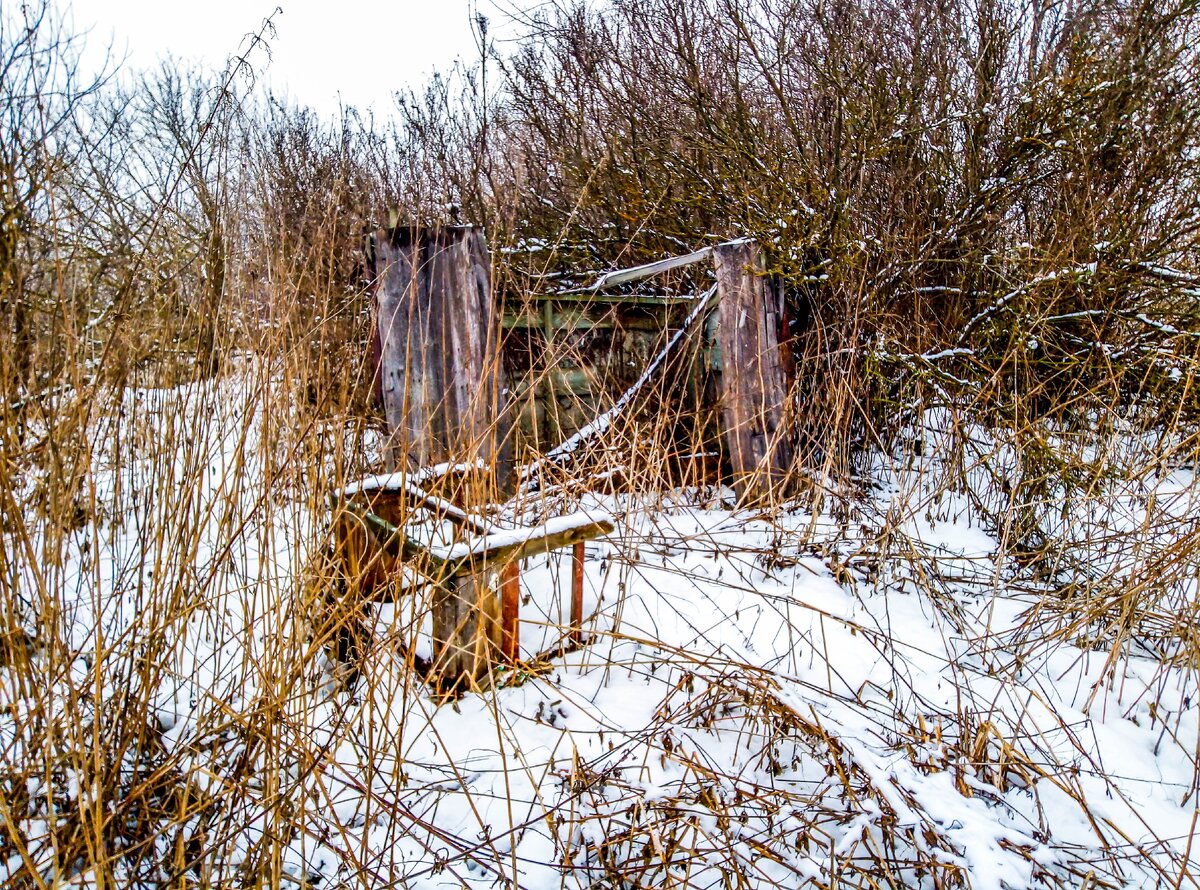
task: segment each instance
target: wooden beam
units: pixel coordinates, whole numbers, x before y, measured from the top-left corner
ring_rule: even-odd
[[[480,539],[468,546],[461,544],[449,549],[444,557],[453,573],[474,572],[570,546],[611,533],[615,528],[614,522],[606,518],[593,519],[586,514],[581,513],[553,519],[540,526],[497,533]]]
[[[475,535],[487,535],[497,530],[482,518],[463,510],[449,501],[431,494],[409,480],[409,474],[398,472],[367,477],[345,487],[333,495],[335,503],[340,502],[352,503],[350,499],[362,496],[369,497],[372,492],[396,493],[401,495],[412,505],[428,510],[440,518],[444,518]],[[364,508],[352,507],[362,513]]]
[[[697,295],[693,294],[605,294],[589,289],[581,291],[569,291],[545,293],[529,293],[526,298],[532,302],[558,302],[572,304],[610,304],[632,306],[671,306],[685,304],[696,301]]]
[[[411,540],[401,529],[363,507],[347,504],[345,510],[355,515],[378,548],[391,557],[430,565],[434,570],[423,574],[440,577],[456,577],[464,574],[475,573],[514,561],[524,559],[611,533],[616,527],[609,518],[593,518],[585,513],[571,514],[534,527],[494,532],[469,543],[460,543],[448,548],[427,546]]]
[[[414,351],[411,344],[429,341],[429,324],[427,298],[422,299],[420,282],[421,254],[419,238],[403,240],[387,233],[376,236],[374,248],[374,305],[380,357],[380,385],[390,434],[389,449],[392,464],[398,459],[405,465],[410,444],[423,441],[430,425],[428,376],[431,371]]]
[[[366,510],[348,506],[348,511],[355,514],[370,537],[383,553],[396,559],[419,562],[424,561],[438,571],[433,574],[441,574],[444,569],[446,574],[453,574],[458,565],[436,554],[429,548],[408,538],[401,529],[379,516]]]

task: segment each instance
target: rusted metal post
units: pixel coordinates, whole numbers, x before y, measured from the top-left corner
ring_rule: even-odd
[[[520,573],[519,562],[515,561],[505,567],[502,574],[501,588],[502,592],[502,654],[509,663],[516,663],[519,658],[519,637]]]
[[[756,243],[742,240],[719,245],[712,250],[718,290],[717,341],[721,361],[720,394],[724,436],[736,491],[743,495],[752,485],[758,494],[780,483],[791,465],[794,448],[783,427],[783,410],[787,389],[779,341],[778,301],[772,295]]]
[[[570,640],[576,643],[582,642],[583,602],[584,568],[585,551],[584,544],[581,540],[573,546],[572,553],[572,577],[570,619]]]

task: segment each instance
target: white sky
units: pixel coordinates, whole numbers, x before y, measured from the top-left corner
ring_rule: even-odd
[[[113,57],[125,60],[125,68],[147,68],[168,55],[218,70],[277,7],[283,10],[273,18],[277,32],[265,78],[274,91],[328,115],[336,111],[339,103],[373,109],[378,117],[390,114],[392,91],[421,84],[434,70],[448,70],[457,58],[476,59],[479,52],[471,24],[475,10],[488,16],[491,34],[501,38],[513,28],[493,0],[258,0],[208,0],[198,3],[160,0],[58,0],[72,18],[75,32],[88,30],[84,47],[84,67],[95,67],[102,61],[104,49],[111,44]],[[260,71],[266,61],[260,51],[253,60]]]

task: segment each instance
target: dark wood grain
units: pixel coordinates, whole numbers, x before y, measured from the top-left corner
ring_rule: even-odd
[[[779,483],[792,462],[793,447],[783,432],[783,410],[786,394],[786,382],[778,337],[778,303],[762,270],[758,248],[752,241],[737,241],[719,245],[712,251],[718,286],[718,307],[717,342],[721,358],[720,393],[724,437],[736,492],[744,495],[750,487],[767,488]]]
[[[499,349],[499,317],[492,298],[489,255],[484,232],[475,226],[440,228],[403,227],[375,234],[373,257],[374,301],[378,341],[380,386],[390,435],[388,453],[394,469],[411,469],[439,462],[481,459],[491,464],[497,461],[506,438],[500,432],[503,385]]]

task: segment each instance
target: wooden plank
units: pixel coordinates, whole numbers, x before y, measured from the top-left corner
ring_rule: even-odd
[[[611,520],[569,516],[530,528],[503,531],[484,536],[469,544],[459,544],[449,548],[429,547],[410,540],[402,530],[381,517],[355,505],[347,504],[343,515],[355,517],[375,549],[391,557],[430,566],[429,574],[439,577],[455,577],[463,574],[476,573],[517,560],[524,559],[611,533],[615,527]],[[362,559],[371,559],[367,553]]]
[[[490,260],[482,232],[475,227],[435,230],[430,231],[431,300],[437,301],[440,336],[425,347],[441,359],[440,377],[443,386],[441,434],[448,449],[482,443],[498,412],[494,410],[493,399],[500,394],[494,384],[499,368],[490,279]]]
[[[615,322],[611,314],[599,319],[555,313],[554,328],[572,333],[588,331],[609,331],[613,330],[658,333],[664,328],[660,320],[641,317],[626,316]],[[505,330],[536,331],[543,329],[544,321],[540,314],[515,315],[510,313],[505,316],[502,323]]]
[[[377,236],[374,251],[374,303],[380,355],[380,385],[390,436],[388,447],[390,464],[395,467],[422,463],[419,450],[430,424],[429,411],[433,386],[428,376],[434,371],[423,361],[419,344],[429,342],[429,314],[427,290],[421,283],[421,243],[415,232],[399,229]]]
[[[473,572],[448,579],[435,589],[432,613],[433,627],[433,658],[430,678],[445,691],[474,688],[479,680],[485,678],[502,650],[502,627],[496,573]]]
[[[583,291],[566,291],[553,293],[528,293],[527,298],[532,302],[557,302],[567,304],[584,304],[638,306],[673,306],[694,302],[698,295],[692,294],[605,294],[589,290]]]
[[[608,518],[592,519],[567,516],[541,526],[486,536],[470,546],[468,553],[460,554],[461,544],[441,556],[452,573],[474,572],[538,555],[612,533],[616,527]]]
[[[542,379],[541,394],[543,409],[542,415],[543,427],[539,432],[544,442],[551,441],[555,430],[559,429],[558,406],[556,395],[556,381],[550,365],[554,358],[553,344],[555,331],[553,305],[549,302],[541,304],[543,326],[542,333],[544,340],[541,373]]]
[[[612,271],[604,274],[588,287],[559,292],[563,294],[595,292],[605,288],[618,286],[640,280],[675,269],[694,264],[708,258],[714,248],[705,247],[686,255],[672,257],[630,268]]]
[[[778,337],[777,303],[765,278],[757,245],[747,239],[718,245],[713,252],[718,292],[717,342],[721,357],[720,394],[725,441],[736,491],[742,496],[753,486],[759,495],[779,484],[792,462],[793,447],[783,428],[783,409],[787,390]]]
[[[357,505],[347,504],[343,515],[344,519],[354,518],[365,533],[372,548],[362,559],[378,560],[373,554],[377,550],[395,559],[427,563],[437,573],[452,574],[459,569],[458,563],[433,553],[429,548],[408,538],[401,529],[374,513]]]
[[[443,518],[476,535],[487,535],[497,530],[483,518],[467,512],[443,498],[431,494],[412,482],[408,473],[398,473],[367,477],[349,485],[332,495],[335,504],[344,501],[360,512],[373,511],[371,500],[382,495],[398,495],[415,507],[426,509],[439,518]]]
[[[584,367],[575,368],[558,368],[545,373],[555,378],[555,390],[561,392],[569,392],[575,395],[587,395],[599,387],[601,382],[590,368]],[[509,392],[510,401],[517,402],[523,399],[536,397],[540,381],[521,380],[514,383]]]

